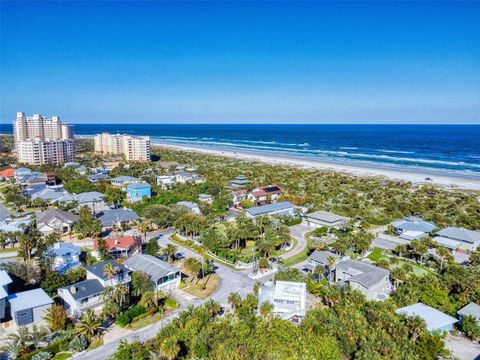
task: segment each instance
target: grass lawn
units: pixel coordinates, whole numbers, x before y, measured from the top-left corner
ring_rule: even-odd
[[[189,279],[185,281],[187,286],[183,290],[189,294],[195,296],[199,298],[205,298],[210,295],[218,288],[220,280],[218,275],[214,274],[210,274],[205,277],[205,279],[201,279],[197,282],[195,279],[193,282]],[[205,288],[202,287],[205,286]]]
[[[428,274],[433,274],[437,275],[436,273],[426,267],[403,260],[402,260],[395,264],[390,264],[390,267],[393,268],[397,267],[402,266],[405,264],[407,264],[411,265],[413,269],[413,273],[418,276],[424,276]]]
[[[157,322],[161,320],[164,315],[160,312],[157,312],[151,316],[148,316],[144,318],[134,322],[130,323],[126,328],[135,331],[139,329],[149,325]]]
[[[283,261],[282,266],[284,266],[285,267],[294,265],[306,260],[308,258],[308,254],[309,250],[308,247],[305,247],[301,252],[296,255],[293,256],[288,258]]]
[[[0,253],[6,253],[13,252],[17,252],[18,248],[5,247],[7,248],[3,249],[0,249]]]
[[[375,262],[383,258],[385,258],[387,257],[383,255],[383,249],[381,248],[375,247],[372,252],[368,255],[368,259],[369,259]]]

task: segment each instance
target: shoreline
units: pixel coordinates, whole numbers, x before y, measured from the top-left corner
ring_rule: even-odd
[[[442,175],[420,171],[399,170],[363,165],[344,164],[338,163],[292,157],[253,153],[253,152],[216,149],[166,143],[157,141],[153,141],[152,146],[169,149],[194,152],[217,156],[221,156],[246,161],[254,161],[263,162],[272,165],[294,166],[306,169],[310,169],[339,172],[360,177],[386,177],[392,180],[408,181],[417,184],[429,184],[438,185],[445,188],[480,191],[480,180],[464,177],[452,175]],[[432,181],[424,180],[431,177]]]

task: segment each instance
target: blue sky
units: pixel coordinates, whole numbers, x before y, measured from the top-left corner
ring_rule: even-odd
[[[480,3],[309,3],[291,2],[270,3],[102,2],[15,2],[1,1],[0,122],[10,122],[18,111],[60,116],[68,122],[139,123],[266,123],[480,123]]]

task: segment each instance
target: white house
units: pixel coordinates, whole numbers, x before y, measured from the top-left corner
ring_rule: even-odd
[[[35,214],[36,218],[36,224],[37,228],[43,235],[47,235],[55,232],[61,234],[67,233],[71,231],[73,223],[78,220],[79,216],[70,212],[56,209],[50,209],[45,211],[39,212]]]
[[[197,215],[201,215],[201,211],[198,205],[198,204],[195,203],[190,201],[181,201],[176,204],[178,206],[180,206],[186,208],[190,214],[191,213]]]
[[[181,280],[181,274],[179,269],[170,265],[170,264],[150,255],[144,254],[139,254],[129,257],[123,264],[132,271],[140,271],[148,274],[155,287],[156,290],[169,291],[176,289],[179,285]]]
[[[103,296],[104,288],[98,279],[88,279],[57,290],[59,297],[63,300],[64,306],[70,316],[75,317],[79,317],[85,313],[89,309],[93,309],[94,311],[102,307],[104,303],[104,298]]]
[[[185,171],[181,171],[176,173],[175,174],[175,179],[176,183],[185,184],[185,183],[189,183],[198,184],[206,182],[206,179],[203,177],[194,173]]]
[[[306,310],[306,283],[299,282],[279,281],[274,284],[266,284],[260,287],[258,296],[259,302],[259,306],[265,302],[270,302],[273,306],[273,313],[278,315],[282,318],[297,323],[305,316]]]
[[[432,223],[424,221],[421,217],[411,216],[406,218],[392,222],[391,225],[396,235],[403,239],[411,241],[425,237],[429,235],[432,231],[436,229],[436,225]]]
[[[169,174],[165,175],[160,175],[156,176],[156,181],[157,185],[161,187],[163,189],[169,189],[175,186],[176,182],[176,176],[173,174]]]
[[[248,193],[247,198],[255,203],[255,204],[260,205],[268,204],[277,200],[282,194],[282,190],[276,185],[269,185],[267,186],[262,186],[254,189]]]
[[[135,183],[139,183],[143,181],[141,179],[130,176],[118,176],[120,177],[112,178],[110,181],[112,186],[126,190],[127,185]]]
[[[338,229],[345,224],[346,218],[342,216],[330,212],[324,211],[315,211],[317,212],[310,213],[305,215],[305,220],[308,225],[316,228],[321,227],[330,227]]]
[[[199,201],[210,204],[214,203],[213,202],[213,196],[208,194],[199,194],[198,197]]]
[[[480,244],[480,232],[457,227],[449,227],[436,233],[436,235],[433,239],[433,241],[440,245],[442,245],[452,250],[456,250],[458,249],[470,251],[474,251],[479,248]]]

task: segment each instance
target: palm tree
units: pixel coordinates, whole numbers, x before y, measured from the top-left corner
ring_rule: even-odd
[[[15,339],[10,339],[6,341],[5,341],[3,345],[0,347],[0,351],[8,356],[8,359],[17,359],[18,354],[22,351],[23,351],[25,345]]]
[[[332,280],[332,276],[335,268],[336,262],[336,261],[335,257],[331,256],[329,256],[327,260],[328,274],[328,283],[330,284]]]
[[[177,340],[175,336],[170,336],[163,340],[160,346],[160,350],[161,354],[167,358],[169,360],[171,360],[176,359],[180,351],[180,347]]]
[[[107,299],[107,301],[110,301],[117,305],[118,309],[122,309],[123,307],[128,301],[129,288],[128,287],[121,284],[118,284],[114,286],[108,286],[104,288],[103,295],[104,299]]]
[[[91,340],[103,329],[102,325],[101,320],[97,317],[92,309],[88,309],[84,316],[82,317],[76,325],[74,330],[75,334],[80,335],[90,340]]]
[[[140,302],[140,304],[148,311],[146,312],[152,313],[156,311],[157,309],[157,298],[153,291],[146,291],[142,296]]]
[[[221,311],[221,307],[220,304],[212,299],[211,299],[206,302],[205,301],[204,307],[210,315],[212,317],[217,314]]]
[[[118,266],[115,266],[111,264],[113,263],[109,263],[105,265],[103,271],[104,275],[109,279],[111,279],[117,275],[117,274],[120,270]]]
[[[236,292],[232,292],[228,297],[228,302],[234,312],[241,304],[242,302],[241,296]]]
[[[273,312],[273,304],[267,301],[262,303],[259,309],[260,315],[264,318],[262,319],[268,320],[270,319]]]
[[[152,229],[152,224],[153,224],[152,220],[148,219],[145,219],[139,223],[137,227],[139,231],[143,234],[144,240],[146,239],[146,233]]]
[[[30,333],[30,339],[36,348],[38,347],[40,343],[44,342],[49,332],[47,328],[43,326],[39,327],[36,326],[38,325],[33,325],[32,330]]]
[[[168,243],[170,244],[167,244],[165,249],[165,253],[168,257],[168,261],[171,262],[173,262],[175,259],[175,255],[177,251],[177,247],[175,245]]]

